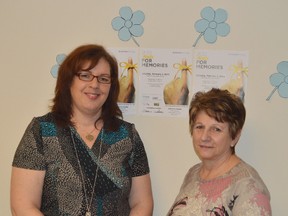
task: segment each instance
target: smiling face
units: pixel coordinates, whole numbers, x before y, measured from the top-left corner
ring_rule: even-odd
[[[99,117],[101,115],[102,107],[106,100],[109,94],[111,84],[104,84],[97,81],[96,77],[91,81],[84,81],[80,80],[77,76],[75,76],[70,89],[72,98],[72,103],[73,115],[76,115],[80,113],[83,115],[95,116]],[[110,66],[107,61],[101,58],[96,66],[90,70],[89,70],[94,76],[98,76],[103,75],[110,76]],[[90,64],[88,62],[84,65],[83,69],[88,68]]]
[[[206,162],[220,162],[225,160],[232,155],[231,146],[234,146],[237,142],[239,135],[233,140],[229,132],[229,124],[226,122],[222,123],[217,121],[213,118],[208,115],[205,111],[200,111],[197,115],[195,121],[194,127],[192,129],[192,136],[194,149],[201,161]]]

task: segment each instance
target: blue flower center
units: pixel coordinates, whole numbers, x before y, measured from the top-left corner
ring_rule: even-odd
[[[133,24],[130,20],[129,20],[125,22],[125,25],[127,28],[131,28]]]
[[[209,27],[213,29],[215,29],[217,27],[217,23],[215,21],[211,21],[209,24]]]

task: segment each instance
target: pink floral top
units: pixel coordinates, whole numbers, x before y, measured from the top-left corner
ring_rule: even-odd
[[[223,176],[210,180],[206,180],[200,179],[199,175],[201,164],[198,164],[191,168],[186,175],[180,191],[167,215],[168,216],[201,216],[199,215],[208,216],[267,216],[271,216],[270,193],[259,175],[255,169],[243,161],[240,162],[240,163]]]

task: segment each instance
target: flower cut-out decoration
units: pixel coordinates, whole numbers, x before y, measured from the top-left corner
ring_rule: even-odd
[[[111,23],[114,30],[118,31],[118,36],[120,40],[125,41],[129,41],[132,37],[132,39],[139,48],[139,43],[135,40],[135,37],[139,37],[143,35],[144,31],[144,28],[140,25],[144,22],[145,16],[143,12],[139,10],[133,13],[130,7],[121,7],[119,11],[120,16],[113,18],[112,23]]]
[[[58,72],[60,66],[67,56],[64,54],[58,54],[56,57],[56,64],[52,67],[50,72],[54,78],[57,78]]]
[[[275,73],[270,76],[270,84],[275,87],[267,98],[266,100],[269,101],[276,90],[278,90],[279,95],[283,98],[288,98],[288,61],[283,61],[279,63],[278,62],[277,69],[278,73]]]
[[[206,7],[202,9],[201,14],[202,19],[200,19],[196,21],[194,26],[197,32],[201,33],[200,34],[193,45],[194,48],[197,44],[200,38],[203,36],[205,41],[208,43],[213,43],[217,40],[217,36],[223,36],[221,37],[227,36],[230,32],[230,26],[226,23],[225,23],[228,18],[228,14],[225,10],[220,8],[216,10],[210,7]]]

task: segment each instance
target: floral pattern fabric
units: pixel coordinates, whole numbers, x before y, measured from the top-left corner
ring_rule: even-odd
[[[141,139],[134,125],[119,119],[121,125],[118,131],[103,131],[103,141],[99,135],[91,149],[86,146],[76,130],[72,128],[58,128],[55,123],[52,113],[50,113],[41,117],[34,118],[28,126],[16,151],[12,166],[21,168],[45,171],[45,175],[42,199],[41,210],[45,216],[74,216],[85,215],[86,207],[84,188],[86,188],[86,194],[91,198],[91,183],[93,182],[97,166],[99,167],[95,191],[92,202],[91,209],[92,215],[103,216],[128,216],[130,212],[130,207],[128,201],[131,185],[132,177],[144,175],[149,173],[149,168],[147,156]],[[73,139],[76,146],[77,152],[81,156],[80,160],[85,178],[85,185],[83,188],[83,183],[73,144]],[[100,149],[99,146],[102,141],[102,148],[99,160],[98,157]]]
[[[242,161],[223,176],[210,180],[201,180],[199,175],[201,164],[198,164],[191,168],[186,175],[178,195],[167,216],[197,216],[201,215],[206,216],[250,216],[254,215],[261,216],[271,216],[270,193],[259,175],[255,169],[243,161]]]

